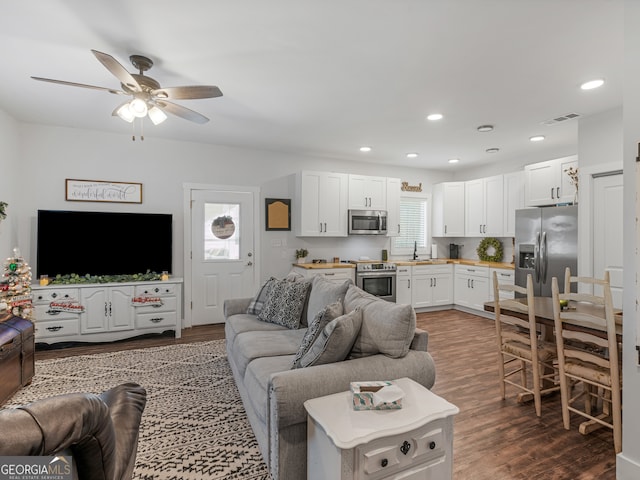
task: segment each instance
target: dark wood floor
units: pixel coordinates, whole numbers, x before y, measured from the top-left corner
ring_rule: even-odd
[[[497,356],[495,352],[493,322],[485,318],[453,310],[418,315],[418,326],[429,332],[429,349],[436,363],[437,377],[433,391],[459,407],[460,413],[455,417],[454,438],[454,480],[573,480],[582,479],[615,480],[615,457],[611,432],[607,428],[584,437],[578,433],[579,418],[572,418],[572,430],[565,431],[562,425],[559,394],[543,399],[542,418],[537,418],[532,404],[518,404],[515,400],[515,391],[509,391],[506,401],[500,398],[497,377]],[[87,346],[36,352],[36,359],[55,358],[64,356],[224,338],[224,333],[221,324],[185,329],[180,340],[169,337],[156,337],[95,346]]]

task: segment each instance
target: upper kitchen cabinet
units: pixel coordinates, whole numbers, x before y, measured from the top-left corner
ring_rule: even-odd
[[[560,203],[570,203],[574,201],[575,188],[570,182],[570,178],[566,171],[571,167],[577,168],[578,164],[577,155],[555,159],[524,166],[525,176],[525,200],[526,206],[537,206],[554,205]]]
[[[525,207],[524,171],[518,171],[512,173],[504,174],[503,178],[504,184],[504,237],[515,237],[515,211]]]
[[[387,218],[387,236],[400,236],[400,208],[401,186],[401,180],[398,178],[386,178],[386,198],[387,206],[386,204]]]
[[[503,236],[504,210],[503,175],[488,177],[465,182],[465,191],[464,195],[465,207],[465,235],[469,237]]]
[[[378,177],[348,174],[348,183],[349,209],[372,210],[387,210],[387,177]]]
[[[465,182],[447,182],[434,185],[433,190],[433,209],[432,236],[437,237],[458,237],[465,236]]]
[[[296,178],[295,227],[296,236],[316,236],[339,237],[347,236],[348,221],[347,217],[348,187],[348,175],[340,173],[308,171],[298,173]]]

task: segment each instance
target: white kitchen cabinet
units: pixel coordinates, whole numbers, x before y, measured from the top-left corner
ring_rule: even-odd
[[[134,290],[134,286],[122,286],[120,287],[87,287],[80,289],[80,304],[84,306],[85,310],[80,316],[80,330],[81,334],[101,333],[110,331],[127,330],[133,330],[135,314],[131,306]]]
[[[575,155],[527,165],[524,167],[525,175],[525,198],[526,206],[537,206],[554,205],[560,203],[570,203],[574,201],[575,188],[570,182],[570,178],[566,171],[571,167],[577,168],[578,164],[577,156]]]
[[[465,191],[464,195],[465,207],[465,235],[469,237],[503,236],[504,208],[503,175],[497,175],[495,176],[473,180],[465,182]]]
[[[387,236],[391,237],[400,235],[400,208],[401,186],[401,180],[398,178],[387,178],[386,183],[387,187],[386,192],[387,230]]]
[[[457,264],[455,267],[455,273],[454,300],[456,305],[482,311],[484,310],[484,303],[488,301],[489,297],[489,272],[487,267],[477,266],[472,266]]]
[[[516,210],[524,208],[525,204],[524,171],[519,171],[503,175],[504,185],[504,237],[515,237],[515,214]]]
[[[333,268],[334,267],[320,268],[309,268],[296,265],[293,265],[293,271],[302,275],[306,278],[313,278],[313,276],[319,275],[323,276],[326,280],[339,284],[343,283],[345,281],[350,280],[355,283],[355,265],[344,266]]]
[[[305,401],[304,406],[308,413],[307,430],[307,480],[400,480],[419,479],[444,480],[453,478],[453,416],[459,412],[458,408],[411,379],[402,378],[394,381],[404,393],[402,409],[390,411],[355,411],[351,405],[351,392],[342,392]]]
[[[350,209],[373,210],[386,210],[387,206],[386,202],[387,190],[387,181],[386,177],[379,177],[348,174],[348,181],[349,200],[348,207]]]
[[[437,237],[458,237],[465,236],[465,182],[446,182],[434,185],[433,192],[432,228],[433,230],[432,236]]]
[[[45,343],[70,342],[105,342],[119,340],[149,333],[162,333],[168,330],[174,330],[176,338],[181,338],[182,307],[181,279],[172,279],[168,281],[148,282],[130,282],[103,284],[85,284],[78,286],[54,285],[44,286],[32,285],[35,311],[34,321],[36,342]],[[140,298],[150,300],[149,302],[133,302]]]
[[[498,282],[501,284],[506,284],[515,285],[515,270],[511,269],[489,268],[489,277],[490,283],[489,296],[487,301],[494,301],[494,294],[493,275],[495,271],[497,274]],[[515,297],[514,292],[501,291],[500,294],[501,299],[512,299]]]
[[[348,221],[347,217],[348,205],[348,175],[339,173],[304,171],[297,175],[296,184],[295,226],[296,236],[316,236],[339,237],[347,236]]]
[[[412,304],[414,308],[419,308],[440,306],[453,304],[453,265],[446,264],[444,265],[415,265],[412,269]]]
[[[405,304],[412,305],[412,266],[397,266],[396,273],[396,304]]]

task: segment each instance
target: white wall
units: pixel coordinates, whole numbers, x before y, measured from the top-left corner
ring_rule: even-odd
[[[310,251],[310,258],[331,259],[335,256],[347,259],[362,255],[380,258],[381,250],[388,247],[388,239],[355,237],[340,239],[299,239],[290,232],[264,232],[264,198],[294,198],[293,174],[302,169],[324,170],[397,177],[414,185],[421,182],[428,192],[432,184],[450,179],[450,175],[422,170],[310,157],[302,157],[289,154],[174,141],[148,137],[144,142],[131,140],[130,136],[67,128],[19,124],[21,150],[18,162],[26,183],[17,192],[20,211],[17,238],[25,256],[35,262],[35,223],[37,209],[67,209],[172,213],[174,218],[174,275],[183,276],[183,184],[188,183],[257,186],[261,188],[260,233],[262,237],[261,274],[263,278],[286,275],[294,259],[294,250],[303,246]],[[143,183],[143,204],[67,202],[64,198],[64,178],[137,182]]]
[[[622,105],[618,108],[580,119],[579,123],[578,148],[578,156],[579,168],[586,168],[614,162],[621,162],[623,157],[623,118]]]
[[[624,145],[623,149],[624,161],[624,257],[628,260],[624,272],[624,282],[625,288],[623,322],[623,451],[617,458],[616,477],[621,480],[634,480],[640,478],[640,416],[635,413],[640,395],[640,372],[636,347],[638,331],[638,315],[636,306],[638,287],[636,279],[638,272],[638,262],[636,224],[637,213],[636,206],[637,185],[635,172],[637,167],[635,159],[638,154],[638,144],[640,140],[640,87],[637,82],[640,77],[640,31],[637,26],[640,21],[640,3],[635,0],[625,0],[625,50],[624,93],[623,109],[624,113]]]
[[[18,124],[0,109],[0,200],[9,204],[6,211],[7,217],[4,221],[0,221],[0,262],[13,253],[11,249],[18,244],[17,229],[19,218],[19,209],[18,192],[30,185],[31,179],[29,175],[23,174],[18,174],[19,157],[18,140]]]

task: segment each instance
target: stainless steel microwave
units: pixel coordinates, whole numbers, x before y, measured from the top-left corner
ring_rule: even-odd
[[[349,210],[348,215],[348,219],[349,223],[348,228],[348,233],[351,235],[387,235],[387,212],[382,210]]]

